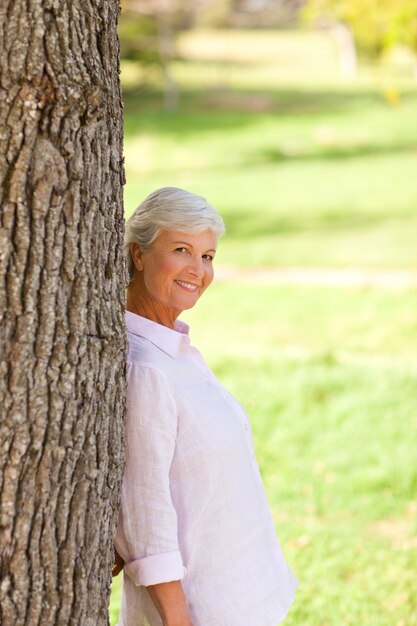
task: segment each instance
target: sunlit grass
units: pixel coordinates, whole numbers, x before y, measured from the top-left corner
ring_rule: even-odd
[[[219,367],[227,356],[253,361],[279,358],[306,361],[313,359],[347,362],[354,360],[376,366],[402,366],[406,369],[413,368],[417,372],[417,355],[413,338],[417,341],[417,291],[412,289],[399,291],[368,288],[345,288],[257,285],[243,279],[234,282],[218,281],[213,284],[193,310],[184,313],[183,318],[191,321],[196,330],[199,345],[211,363]],[[220,351],[217,341],[213,341],[213,335],[217,336],[220,331],[228,335]]]

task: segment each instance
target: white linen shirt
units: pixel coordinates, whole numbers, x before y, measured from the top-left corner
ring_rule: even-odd
[[[284,619],[293,600],[298,583],[285,561],[275,533],[254,451],[250,423],[242,407],[223,387],[210,370],[198,350],[190,345],[187,324],[177,321],[174,330],[130,312],[126,312],[129,343],[126,439],[126,464],[121,493],[121,503],[115,546],[125,562],[119,626],[162,626],[162,621],[146,589],[148,585],[181,579],[188,606],[194,626],[275,626]]]

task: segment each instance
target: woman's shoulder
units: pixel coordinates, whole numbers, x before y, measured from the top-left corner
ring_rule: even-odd
[[[145,338],[129,333],[128,334],[128,369],[133,367],[135,370],[150,369],[156,370],[162,374],[166,374],[167,366],[167,359],[165,353],[157,346]]]
[[[133,423],[160,428],[162,423],[175,437],[176,431],[176,419],[177,409],[171,381],[162,364],[158,360],[153,349],[146,349],[146,345],[141,349],[136,343],[129,351],[127,363],[127,410],[128,422],[132,417]]]

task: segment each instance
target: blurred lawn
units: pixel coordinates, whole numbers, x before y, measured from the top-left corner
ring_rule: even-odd
[[[135,65],[124,63],[126,132],[125,145],[127,174],[126,207],[128,214],[151,190],[164,185],[182,186],[205,196],[223,213],[229,231],[217,262],[226,264],[287,266],[291,265],[401,267],[417,266],[415,235],[417,231],[417,85],[399,71],[364,68],[356,85],[345,85],[337,77],[333,48],[327,37],[269,34],[269,50],[276,41],[275,61],[255,53],[261,37],[259,33],[238,34],[227,46],[223,34],[209,35],[205,32],[199,41],[197,34],[188,34],[179,50],[192,54],[190,59],[177,61],[173,68],[181,90],[178,112],[164,112],[160,92],[154,88],[133,88],[132,81],[138,77]],[[247,63],[248,50],[253,51],[256,62]],[[240,64],[235,60],[240,53],[242,57]]]
[[[181,316],[192,325],[192,338],[222,381],[246,407],[251,418],[257,455],[280,540],[300,583],[296,602],[285,623],[289,626],[417,626],[415,575],[417,564],[417,471],[416,467],[417,295],[414,289],[292,287],[257,284],[241,279],[231,282],[216,281],[195,309]],[[163,112],[158,85],[146,90],[132,87],[138,73],[134,66],[124,65],[126,131],[127,213],[152,190],[163,185],[179,185],[206,196],[224,215],[228,229],[215,263],[247,266],[416,267],[417,199],[417,89],[404,68],[380,67],[362,68],[357,84],[348,86],[338,80],[333,43],[322,35],[235,33],[231,39],[220,33],[191,33],[181,40],[175,72],[182,90],[179,111],[172,113]],[[114,584],[111,608],[111,624],[116,625],[121,577]]]

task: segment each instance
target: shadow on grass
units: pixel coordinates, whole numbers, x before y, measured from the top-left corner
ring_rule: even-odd
[[[386,144],[366,144],[348,145],[318,146],[316,150],[312,150],[276,148],[267,148],[261,151],[251,160],[251,164],[274,163],[280,163],[290,161],[304,162],[313,161],[339,161],[372,156],[384,156],[411,151],[417,154],[417,142],[414,140]]]
[[[124,104],[125,132],[126,137],[135,136],[140,133],[156,133],[160,135],[167,135],[175,138],[182,139],[194,134],[209,134],[214,131],[222,130],[226,131],[246,127],[255,123],[256,119],[253,114],[244,111],[218,110],[208,111],[201,107],[200,92],[189,91],[181,94],[179,109],[172,111],[164,110],[163,96],[159,91],[137,89],[133,90],[124,90],[123,97]]]
[[[328,212],[310,217],[302,214],[296,214],[274,215],[262,213],[260,209],[248,209],[243,211],[237,207],[221,212],[227,227],[227,234],[230,239],[247,240],[259,237],[282,236],[291,234],[320,233],[331,235],[339,232],[356,231],[386,224],[388,228],[393,219],[410,219],[410,214],[390,213],[367,214],[363,213],[352,213],[352,209],[347,206],[345,212]]]
[[[169,112],[163,110],[160,91],[142,90],[140,96],[138,90],[125,92],[125,135],[128,139],[142,133],[170,136],[185,142],[190,135],[201,137],[212,132],[222,133],[226,135],[228,131],[242,129],[257,124],[261,116],[270,117],[276,113],[256,111],[241,111],[238,106],[233,110],[214,109],[210,111],[200,107],[204,92],[198,91],[188,91],[182,94],[183,102],[177,111]],[[235,162],[220,162],[205,166],[212,171],[260,165],[290,162],[339,161],[374,156],[384,156],[417,151],[417,142],[412,133],[407,139],[380,143],[347,137],[340,137],[336,134],[326,138],[324,143],[311,143],[304,145],[288,144],[285,139],[276,141],[276,145],[266,145],[260,150],[243,150]],[[276,105],[286,112],[278,115],[280,123],[290,120],[297,109],[299,114],[303,107],[315,107],[325,123],[329,105],[336,102],[340,110],[360,105],[369,110],[369,101],[385,110],[389,106],[377,92],[346,93],[328,92],[283,91],[276,95]],[[258,93],[249,95],[234,93],[235,98],[249,97],[260,106],[263,96]],[[177,170],[175,166],[166,168],[162,166],[159,171],[165,173]],[[413,99],[417,100],[417,94],[412,94]]]
[[[227,130],[251,125],[259,120],[261,116],[278,114],[284,118],[298,117],[302,116],[324,118],[329,115],[340,114],[369,109],[370,106],[387,110],[391,108],[380,89],[370,90],[347,89],[333,90],[291,89],[287,88],[255,91],[234,90],[223,87],[181,91],[179,108],[174,111],[164,111],[162,91],[149,87],[139,86],[123,90],[125,113],[125,130],[127,138],[141,132],[156,131],[160,134],[184,137],[197,132],[202,134],[217,130]],[[401,102],[417,101],[417,94],[414,90],[401,94]]]

